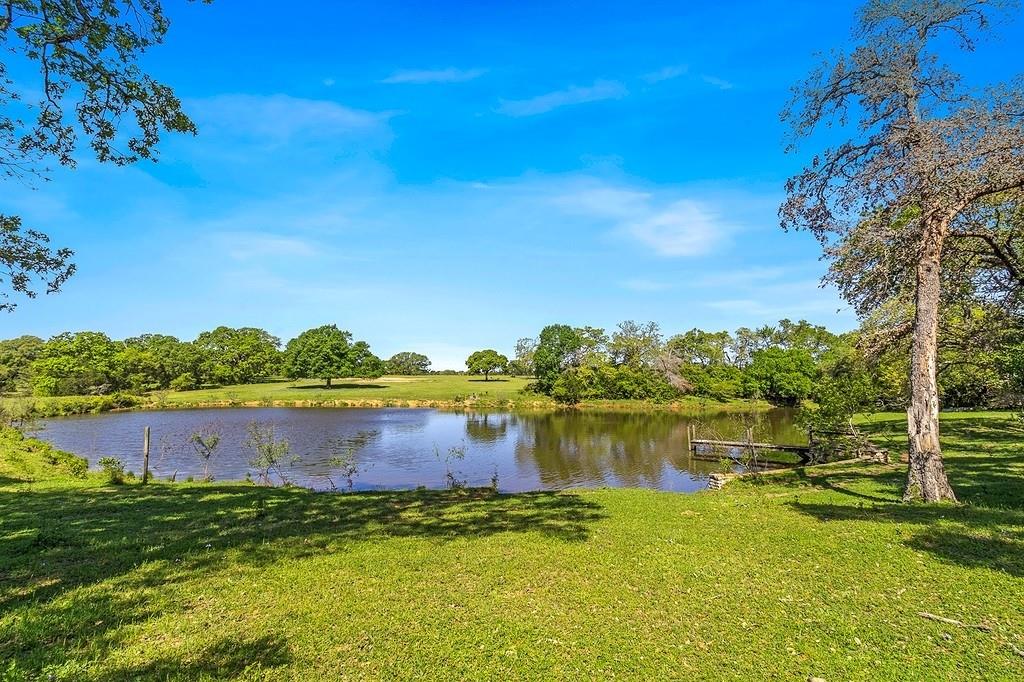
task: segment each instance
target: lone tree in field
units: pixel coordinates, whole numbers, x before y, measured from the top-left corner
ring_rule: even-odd
[[[400,352],[392,356],[386,363],[385,368],[387,373],[397,375],[421,375],[429,373],[431,362],[427,356],[416,352]]]
[[[852,138],[814,157],[809,166],[787,182],[787,199],[779,211],[783,228],[810,229],[821,242],[832,266],[825,280],[833,282],[861,315],[868,315],[888,299],[905,298],[914,316],[904,326],[913,333],[908,414],[909,462],[905,499],[956,500],[944,469],[939,440],[936,370],[938,324],[949,242],[976,224],[978,211],[1024,188],[1024,99],[1020,87],[998,86],[977,92],[963,85],[959,76],[941,62],[934,50],[938,42],[951,41],[965,51],[973,51],[975,34],[987,28],[994,12],[1010,4],[977,0],[872,0],[861,9],[854,34],[856,45],[848,54],[835,54],[796,87],[782,118],[793,127],[790,148],[822,126],[855,130]]]
[[[170,24],[158,0],[0,0],[0,43],[5,51],[0,66],[0,175],[9,181],[46,178],[48,161],[73,169],[80,136],[84,134],[98,161],[124,165],[140,159],[155,159],[162,132],[196,133],[196,129],[170,88],[154,80],[140,69],[139,62],[146,50],[162,42]],[[49,294],[58,291],[75,270],[70,249],[52,247],[46,234],[23,226],[19,216],[0,214],[0,286],[33,298],[41,284]],[[0,311],[14,308],[7,291],[0,291]],[[30,69],[39,73],[35,83],[24,79]],[[8,74],[10,66],[19,73],[17,86]]]
[[[383,372],[383,363],[371,353],[368,344],[362,341],[352,343],[352,336],[350,332],[338,329],[337,325],[326,325],[308,330],[288,342],[285,352],[285,370],[289,378],[316,378],[324,380],[327,387],[331,387],[333,378],[351,377],[370,378],[379,377]]]
[[[486,349],[475,352],[468,357],[466,363],[469,373],[474,374],[483,374],[487,382],[490,373],[499,371],[504,372],[508,364],[508,358],[492,349]]]

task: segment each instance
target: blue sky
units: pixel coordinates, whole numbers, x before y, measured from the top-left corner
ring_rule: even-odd
[[[166,138],[160,163],[114,168],[83,158],[77,171],[59,171],[35,190],[5,181],[0,211],[15,212],[77,252],[78,273],[61,294],[22,302],[15,313],[0,317],[0,337],[98,328],[118,338],[154,330],[188,339],[218,324],[261,326],[286,340],[309,326],[337,322],[386,357],[402,349],[426,352],[438,367],[460,367],[468,352],[486,346],[509,352],[516,340],[554,322],[612,327],[621,319],[656,320],[668,335],[694,327],[723,330],[800,317],[843,331],[857,322],[833,291],[820,288],[819,247],[808,234],[783,234],[775,218],[784,182],[814,149],[785,156],[778,114],[792,85],[815,64],[814,54],[846,42],[855,3],[606,3],[554,2],[485,3],[307,2],[300,11],[281,12],[279,3],[219,1],[207,6],[169,1],[172,27],[166,43],[146,57],[147,69],[176,89],[201,129],[198,138]],[[1000,79],[1019,65],[1009,58],[1024,36],[1020,20],[964,63],[967,74]]]

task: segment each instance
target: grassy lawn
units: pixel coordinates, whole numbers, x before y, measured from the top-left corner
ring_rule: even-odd
[[[245,384],[190,391],[159,391],[134,401],[144,408],[162,408],[242,406],[391,407],[418,407],[500,409],[551,409],[559,406],[549,397],[522,391],[534,379],[521,377],[493,378],[487,382],[481,377],[462,375],[427,375],[412,377],[383,377],[376,379],[336,379],[330,389],[318,380],[282,380],[256,384]],[[583,403],[579,408],[609,410],[671,410],[691,412],[714,411],[745,411],[771,407],[764,401],[737,400],[725,402],[689,396],[670,403],[658,403],[636,400],[596,400]],[[45,416],[103,411],[117,406],[111,396],[23,397],[0,397],[0,406],[20,411],[34,405],[37,412]]]
[[[480,679],[779,679],[1024,679],[1024,639],[1024,436],[1006,415],[971,414],[944,420],[944,437],[953,484],[967,505],[909,506],[898,503],[903,467],[859,464],[819,468],[730,485],[722,492],[685,495],[626,489],[501,495],[477,491],[339,494],[212,484],[105,485],[100,478],[74,479],[47,446],[0,434],[0,679]],[[898,443],[902,422],[882,415],[868,422],[880,441]],[[989,628],[960,627],[924,619],[922,611]]]
[[[427,375],[411,377],[383,377],[376,379],[336,379],[329,390],[320,380],[284,380],[266,383],[230,386],[193,391],[167,393],[165,399],[168,404],[224,402],[293,401],[452,401],[460,400],[515,401],[523,399],[521,391],[533,379],[518,377],[496,378],[486,381],[481,377],[461,375]],[[533,399],[545,400],[544,396],[529,396]]]

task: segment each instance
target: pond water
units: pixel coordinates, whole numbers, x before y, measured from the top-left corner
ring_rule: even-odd
[[[513,492],[581,487],[642,487],[673,491],[693,491],[706,487],[708,474],[721,470],[721,463],[691,459],[688,440],[688,425],[696,423],[700,437],[740,439],[748,425],[754,428],[755,440],[788,443],[806,442],[806,436],[794,423],[792,411],[774,410],[752,414],[706,414],[696,417],[665,413],[582,412],[466,413],[419,409],[236,408],[112,413],[45,420],[37,436],[59,448],[84,456],[94,468],[100,456],[114,456],[124,461],[132,472],[141,473],[143,428],[151,426],[151,472],[159,478],[203,478],[204,464],[189,442],[191,434],[201,429],[216,431],[222,439],[210,466],[214,480],[240,480],[256,471],[248,464],[254,453],[246,445],[248,426],[253,422],[274,426],[276,437],[288,440],[291,454],[302,459],[284,468],[287,475],[296,484],[318,489],[347,488],[338,468],[330,463],[332,456],[356,444],[355,457],[359,471],[354,480],[354,489],[444,488],[450,472],[457,481],[473,486],[490,485],[495,475],[500,490]]]

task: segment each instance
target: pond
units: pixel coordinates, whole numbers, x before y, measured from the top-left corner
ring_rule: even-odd
[[[418,409],[219,408],[212,409],[109,413],[45,420],[36,436],[60,448],[86,457],[95,469],[98,458],[109,455],[123,460],[131,471],[141,473],[143,428],[151,426],[151,473],[160,478],[203,478],[204,466],[189,439],[198,430],[214,431],[222,438],[209,467],[214,481],[254,479],[253,452],[246,444],[250,423],[274,426],[276,438],[288,440],[291,455],[301,459],[283,468],[292,483],[317,489],[348,488],[332,456],[351,450],[359,471],[353,481],[353,489],[381,489],[442,488],[452,479],[473,487],[496,483],[501,491],[514,492],[582,487],[641,487],[672,491],[694,491],[706,487],[708,474],[723,470],[719,462],[694,460],[690,455],[687,426],[695,424],[701,437],[740,439],[750,425],[758,442],[806,443],[806,435],[794,423],[792,411],[778,409],[749,415],[718,413],[692,417],[668,413],[583,412],[471,413]]]

